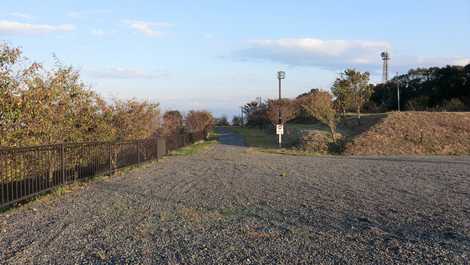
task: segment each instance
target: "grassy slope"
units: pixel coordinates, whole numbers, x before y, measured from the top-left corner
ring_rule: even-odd
[[[279,148],[277,143],[278,139],[276,135],[270,134],[263,130],[255,128],[227,127],[229,129],[243,137],[245,142],[248,147],[254,148],[255,151],[261,151],[261,152],[278,154],[291,155],[314,156],[319,154],[316,153],[308,152],[292,148]]]
[[[238,127],[229,127],[229,129],[243,137],[247,146],[251,147],[266,148],[273,148],[277,147],[276,142],[277,144],[277,138],[275,135],[271,135],[264,131],[256,128]]]
[[[180,148],[171,152],[170,155],[177,156],[184,156],[196,154],[203,151],[207,149],[211,146],[216,143],[219,135],[215,131],[211,131],[210,133],[209,131],[209,140],[204,141],[200,141],[188,146]]]
[[[345,154],[354,155],[423,155],[427,154],[436,155],[457,155],[470,154],[470,113],[453,113],[421,112],[403,112],[399,113],[391,113],[384,119],[365,132],[354,138],[352,142],[348,143],[346,146]]]
[[[207,149],[217,141],[213,140],[210,140],[208,141],[201,141],[185,147],[175,150],[170,153],[170,155],[175,156],[183,156],[192,155],[198,153]]]

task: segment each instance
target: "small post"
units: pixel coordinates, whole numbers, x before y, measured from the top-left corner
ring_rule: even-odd
[[[158,137],[155,137],[154,141],[155,143],[155,159],[157,160],[159,159],[158,146]]]
[[[65,147],[63,142],[60,146],[60,154],[61,166],[60,164],[61,170],[62,184],[66,183],[65,182]]]
[[[241,125],[240,123],[241,127],[244,127],[244,116],[243,107],[239,107],[241,108]]]
[[[140,141],[137,141],[137,161],[139,165],[141,161],[140,152]]]
[[[398,112],[402,111],[401,110],[400,101],[400,83],[398,77],[398,73],[396,74],[397,78],[397,94],[398,108]]]
[[[109,175],[111,176],[113,173],[112,156],[112,143],[110,142],[108,143],[108,147],[109,163]]]

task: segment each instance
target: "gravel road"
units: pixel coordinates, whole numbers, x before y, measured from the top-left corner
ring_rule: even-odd
[[[215,145],[201,153],[192,156],[168,157],[156,163],[151,163],[117,176],[93,181],[79,189],[61,196],[51,196],[0,214],[0,264],[470,264],[470,157],[313,157],[287,156],[263,153],[242,146],[244,141],[226,131],[222,131],[221,144]]]

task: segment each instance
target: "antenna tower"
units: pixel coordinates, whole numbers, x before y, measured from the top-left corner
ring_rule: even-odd
[[[383,62],[383,83],[384,83],[388,82],[388,78],[389,74],[388,75],[389,70],[389,66],[390,56],[388,51],[385,51],[381,53],[381,55]]]

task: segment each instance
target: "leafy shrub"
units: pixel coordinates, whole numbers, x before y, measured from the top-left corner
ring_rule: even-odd
[[[284,124],[295,118],[298,112],[299,108],[297,101],[288,99],[282,99],[280,100],[268,100],[266,113],[265,114],[267,119],[274,125],[279,124],[279,113],[281,116],[280,118],[282,123]]]
[[[175,110],[170,110],[172,111],[166,111],[163,116],[163,124],[162,131],[163,135],[169,135],[180,132],[183,128],[184,124],[183,123],[183,117],[179,111]]]
[[[463,101],[457,98],[453,98],[450,100],[445,100],[442,105],[442,106],[438,107],[443,111],[451,111],[449,112],[456,111],[462,111],[466,109],[466,107]]]
[[[186,115],[185,122],[188,129],[192,132],[196,132],[205,131],[207,134],[212,127],[213,127],[214,123],[214,119],[213,117],[209,112],[205,111],[196,111],[192,110]]]
[[[154,134],[159,125],[159,111],[158,104],[133,100],[122,101],[116,100],[112,103],[108,104],[81,81],[79,73],[70,67],[60,66],[52,71],[45,70],[40,64],[32,63],[26,67],[22,67],[27,61],[22,56],[20,49],[10,47],[4,44],[0,44],[0,146],[17,146],[47,144],[70,142],[97,141],[147,138]]]
[[[327,92],[323,91],[319,91],[306,96],[302,101],[302,107],[311,115],[329,127],[333,141],[336,142],[336,125],[337,121],[336,112],[333,103],[332,95]]]

